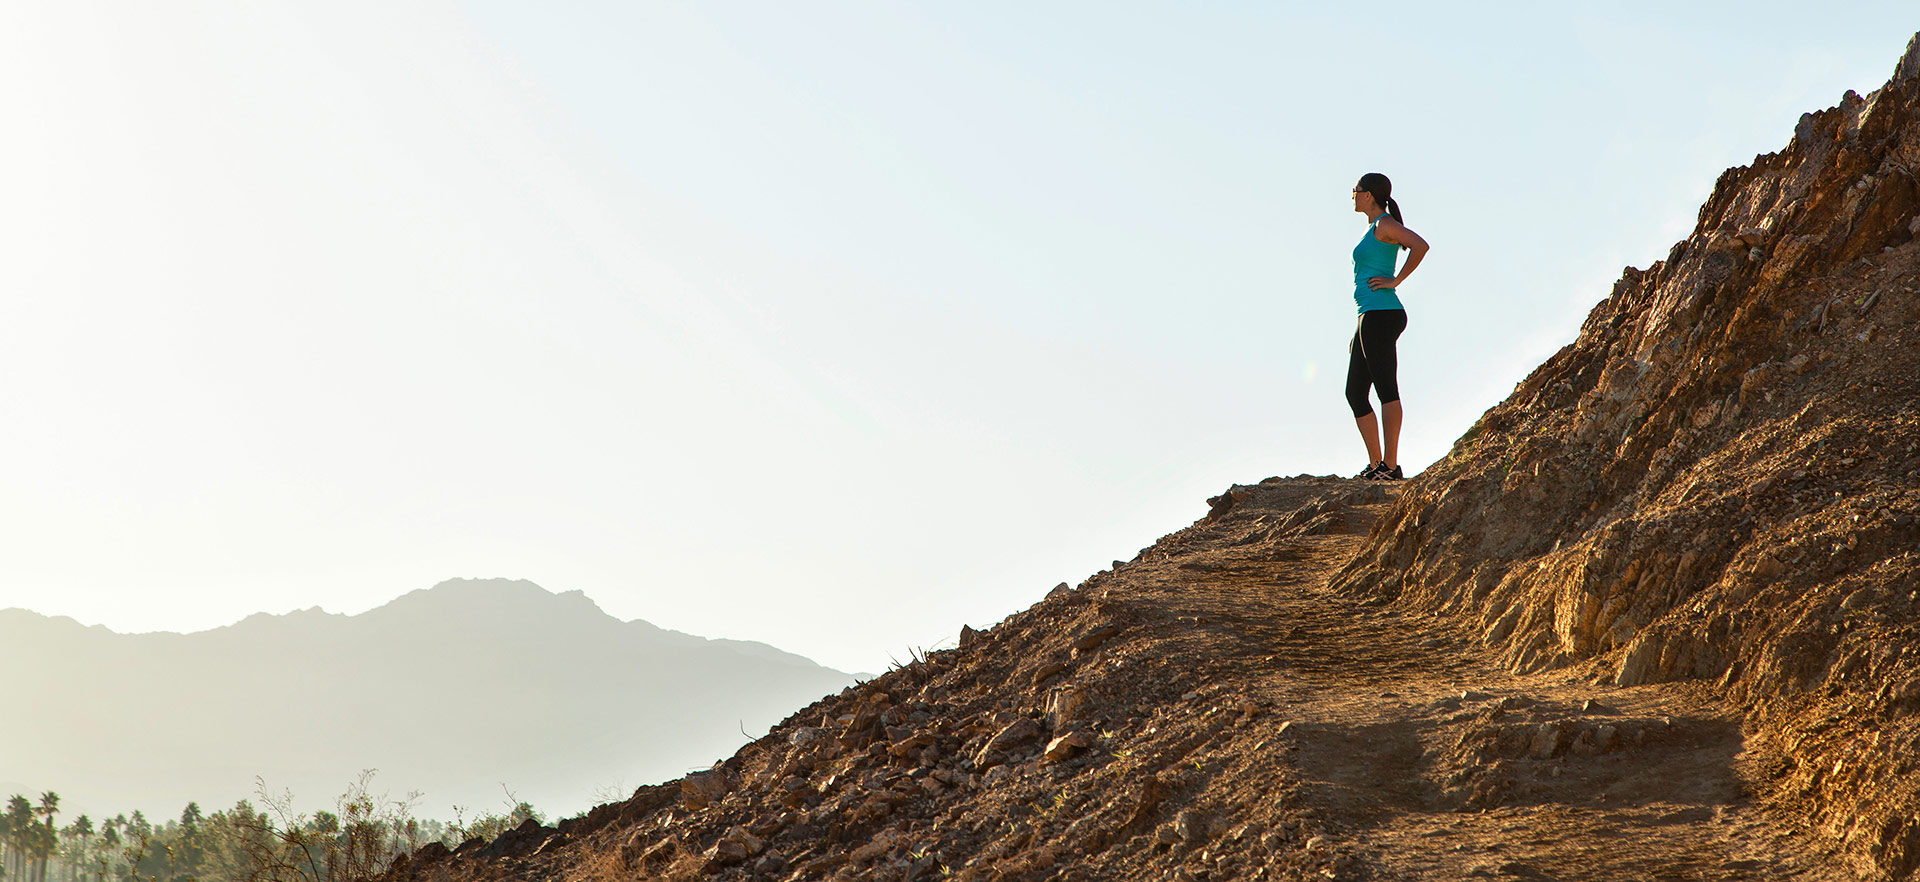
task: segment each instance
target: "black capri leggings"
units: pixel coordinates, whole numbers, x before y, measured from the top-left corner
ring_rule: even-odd
[[[1368,398],[1369,385],[1375,390],[1382,405],[1400,399],[1397,384],[1397,361],[1395,343],[1407,325],[1407,315],[1403,309],[1361,312],[1357,330],[1350,344],[1350,357],[1346,383],[1346,396],[1356,419],[1374,413]]]

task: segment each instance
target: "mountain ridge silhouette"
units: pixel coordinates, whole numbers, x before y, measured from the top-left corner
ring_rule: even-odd
[[[0,610],[0,664],[52,674],[0,684],[0,706],[21,709],[28,723],[0,731],[0,777],[59,792],[80,811],[174,813],[189,800],[216,807],[252,795],[259,775],[271,790],[291,789],[304,808],[325,807],[362,769],[380,769],[379,783],[397,792],[424,790],[423,813],[438,817],[454,805],[491,810],[504,784],[543,810],[583,808],[596,790],[671,777],[713,761],[782,717],[786,708],[852,684],[855,678],[764,643],[699,637],[609,615],[581,591],[551,592],[525,579],[451,579],[353,616],[310,609],[253,614],[231,624],[194,632],[125,633],[17,608]]]

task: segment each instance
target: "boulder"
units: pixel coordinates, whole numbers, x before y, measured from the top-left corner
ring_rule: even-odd
[[[733,788],[734,782],[724,769],[717,768],[712,770],[690,774],[683,778],[681,784],[681,804],[689,809],[702,809],[726,796]]]
[[[1044,754],[1045,759],[1051,762],[1060,762],[1072,757],[1077,751],[1086,747],[1092,743],[1092,737],[1083,730],[1075,730],[1051,740],[1047,745]]]
[[[976,769],[985,769],[1001,761],[1009,750],[1036,740],[1042,735],[1042,729],[1038,723],[1028,717],[1020,717],[1001,729],[987,741],[977,753],[973,760]]]

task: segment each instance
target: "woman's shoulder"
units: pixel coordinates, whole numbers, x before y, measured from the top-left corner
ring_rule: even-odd
[[[1373,237],[1389,243],[1406,246],[1408,237],[1414,235],[1403,223],[1383,213],[1375,222],[1372,228]]]

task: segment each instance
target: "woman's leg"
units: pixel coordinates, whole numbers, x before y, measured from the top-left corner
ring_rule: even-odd
[[[1382,460],[1389,469],[1399,466],[1397,458],[1399,437],[1403,418],[1401,402],[1397,400],[1381,404],[1381,419],[1384,431],[1384,451]]]
[[[1403,415],[1397,383],[1397,339],[1407,326],[1404,310],[1383,310],[1363,314],[1356,338],[1363,354],[1367,378],[1381,400],[1381,419],[1385,442],[1382,461],[1390,468],[1398,466],[1398,445]]]
[[[1360,332],[1357,330],[1349,345],[1350,357],[1346,383],[1346,395],[1368,454],[1368,465],[1372,466],[1382,461],[1379,431],[1373,410],[1368,400],[1368,391],[1371,381]]]
[[[1377,464],[1384,461],[1382,453],[1380,434],[1377,421],[1373,412],[1356,419],[1357,426],[1368,454],[1368,464]]]

